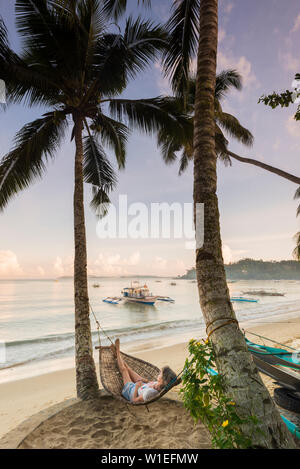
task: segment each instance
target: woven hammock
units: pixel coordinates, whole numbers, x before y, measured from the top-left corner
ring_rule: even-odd
[[[122,396],[123,382],[122,376],[119,370],[115,355],[109,346],[101,346],[95,348],[99,349],[99,361],[100,379],[105,390],[119,400],[125,403],[137,406],[140,405],[147,405],[158,400],[171,389],[181,383],[181,378],[177,378],[175,382],[167,386],[156,396],[152,399],[146,402],[140,402],[136,403],[130,402]],[[160,371],[158,367],[145,361],[121,352],[121,356],[131,369],[144,378],[150,381],[155,381]]]

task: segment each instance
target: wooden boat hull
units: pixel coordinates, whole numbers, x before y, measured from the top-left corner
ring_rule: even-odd
[[[148,305],[154,305],[156,301],[156,297],[155,299],[145,298],[140,298],[124,297],[124,301],[130,303],[136,303]]]

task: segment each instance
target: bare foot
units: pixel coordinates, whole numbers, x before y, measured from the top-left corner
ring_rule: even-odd
[[[118,337],[115,342],[115,348],[117,353],[120,352],[120,341]]]
[[[111,344],[110,347],[112,351],[113,355],[117,356],[116,355],[116,348],[114,344]]]

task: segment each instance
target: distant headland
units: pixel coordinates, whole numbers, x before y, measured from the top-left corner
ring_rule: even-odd
[[[225,265],[226,277],[231,280],[285,280],[300,280],[300,262],[291,260],[273,261],[254,260],[254,259],[247,258]],[[187,270],[186,274],[178,278],[181,279],[189,279],[191,280],[196,279],[196,272],[195,268]]]

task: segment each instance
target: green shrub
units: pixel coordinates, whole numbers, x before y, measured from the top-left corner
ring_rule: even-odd
[[[242,426],[246,424],[253,426],[253,433],[259,431],[257,427],[258,421],[256,417],[252,416],[246,418],[242,418],[238,415],[235,402],[225,395],[224,378],[219,374],[211,374],[208,369],[215,367],[215,357],[212,345],[209,341],[198,342],[192,339],[189,343],[189,352],[190,356],[185,363],[185,369],[182,379],[183,386],[180,392],[185,407],[190,413],[196,424],[200,420],[207,428],[211,434],[213,447],[222,449],[239,448],[248,448],[252,447],[251,439],[243,434],[242,430]]]

